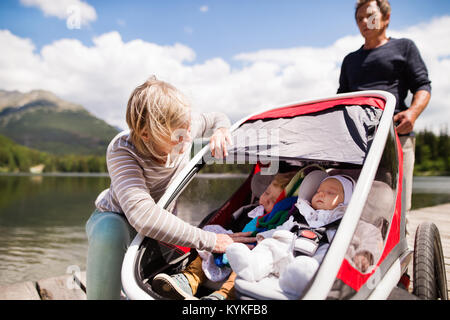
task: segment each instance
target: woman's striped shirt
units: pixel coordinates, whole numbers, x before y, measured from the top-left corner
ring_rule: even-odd
[[[168,186],[189,161],[190,153],[190,148],[176,158],[171,166],[164,166],[150,159],[145,159],[134,146],[130,138],[129,131],[125,131],[118,134],[109,144],[106,155],[107,166],[111,182],[110,188],[103,191],[97,198],[95,203],[98,210],[124,214],[131,225],[141,234],[148,237],[176,245],[211,251],[215,247],[216,237],[214,233],[202,230],[187,223],[156,204],[166,190]],[[192,114],[191,134],[193,138],[206,137],[218,128],[231,126],[228,118],[221,113]]]

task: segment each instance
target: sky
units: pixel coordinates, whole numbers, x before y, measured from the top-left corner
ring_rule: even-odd
[[[69,101],[80,104],[96,116],[119,128],[126,128],[125,117],[126,104],[131,91],[153,74],[160,79],[173,84],[191,100],[193,109],[198,112],[223,111],[234,121],[263,108],[274,107],[300,101],[331,96],[336,93],[341,62],[345,55],[359,48],[363,43],[354,19],[355,0],[321,0],[317,1],[291,0],[168,0],[129,1],[109,0],[1,0],[0,6],[0,89],[26,91],[37,89],[48,90]],[[450,123],[450,0],[391,0],[392,12],[387,36],[410,38],[416,43],[428,68],[433,90],[430,104],[416,123],[417,131],[425,128],[437,131]]]

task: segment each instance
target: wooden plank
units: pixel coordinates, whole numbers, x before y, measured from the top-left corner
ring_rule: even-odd
[[[79,285],[82,290],[86,293],[86,289],[87,287],[86,282],[87,284],[86,277],[86,271],[82,271],[80,274],[76,273],[74,274],[75,280]],[[123,300],[127,300],[126,296],[125,296],[124,292],[121,291],[121,294],[120,299]]]
[[[66,275],[42,280],[37,282],[37,284],[42,300],[86,300],[86,295],[84,291],[77,284],[72,275]]]
[[[416,217],[420,218],[421,217],[425,216],[431,219],[432,220],[444,221],[448,224],[450,222],[450,218],[444,214],[449,212],[448,211],[442,210],[442,212],[426,210],[422,210],[420,209],[416,211],[411,211],[408,216],[408,218],[414,219]]]
[[[421,223],[425,221],[428,221],[436,224],[439,228],[441,234],[443,229],[444,231],[447,235],[450,230],[450,222],[448,222],[431,217],[430,217],[425,214],[423,216],[419,217],[414,217],[412,218],[408,216],[408,226],[411,225],[417,226]]]
[[[36,288],[35,283],[29,281],[27,282],[19,283],[0,287],[0,300],[42,300]]]
[[[448,234],[450,230],[450,222],[449,222],[432,217],[429,216],[425,214],[423,216],[417,217],[412,217],[408,216],[408,226],[411,225],[416,226],[416,227],[421,223],[426,221],[431,222],[437,225],[439,229],[440,233]]]

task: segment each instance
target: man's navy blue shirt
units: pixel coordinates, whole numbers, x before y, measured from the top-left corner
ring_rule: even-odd
[[[419,51],[414,42],[408,39],[396,39],[390,38],[387,43],[377,48],[368,50],[363,49],[363,46],[358,50],[349,54],[344,58],[341,69],[338,93],[342,93],[365,90],[384,90],[392,93],[395,97],[397,102],[396,104],[395,113],[406,110],[407,108],[405,101],[409,89],[413,94],[419,90],[425,90],[431,92],[431,82],[428,77],[428,72],[424,62],[420,55]]]

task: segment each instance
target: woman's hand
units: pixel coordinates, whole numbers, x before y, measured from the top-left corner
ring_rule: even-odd
[[[224,253],[228,245],[229,245],[235,242],[238,242],[246,244],[256,242],[256,237],[251,237],[249,236],[253,233],[251,231],[249,232],[242,232],[230,234],[216,234],[216,242],[215,246],[213,250],[213,253]],[[252,248],[253,246],[249,245],[248,246]]]
[[[212,156],[219,159],[223,158],[227,156],[228,156],[227,146],[227,142],[230,146],[232,145],[232,141],[230,133],[228,129],[229,128],[220,128],[215,131],[210,140],[210,147]]]

